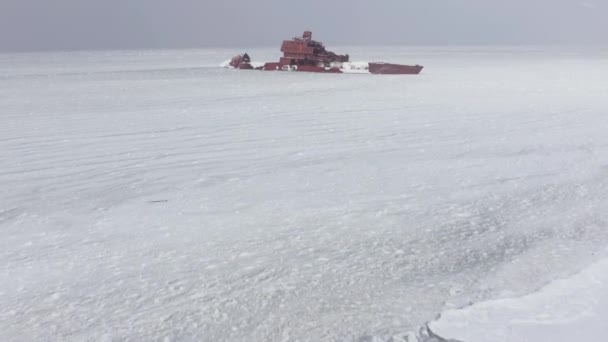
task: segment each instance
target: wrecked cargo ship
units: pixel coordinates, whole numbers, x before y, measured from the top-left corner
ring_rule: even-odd
[[[312,39],[312,32],[306,30],[302,37],[297,37],[290,40],[283,41],[281,48],[283,55],[278,62],[270,62],[262,64],[255,64],[247,53],[233,57],[232,59],[223,64],[224,67],[237,69],[250,70],[281,71],[293,71],[327,73],[359,73],[382,74],[418,74],[422,71],[423,67],[419,65],[404,65],[388,63],[372,62],[349,62],[350,58],[348,54],[344,55],[339,55],[331,51],[327,51],[323,43],[316,41]]]

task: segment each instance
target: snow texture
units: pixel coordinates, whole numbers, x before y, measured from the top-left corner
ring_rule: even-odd
[[[560,278],[567,278],[606,256],[608,237],[608,52],[597,48],[341,48],[359,59],[425,65],[425,73],[415,76],[319,74],[249,71],[218,68],[219,62],[237,53],[229,50],[137,51],[17,54],[0,54],[0,341],[60,340],[305,341],[412,341],[420,328],[443,311],[477,303],[524,296]],[[251,49],[248,53],[263,61],[277,59],[277,49]]]
[[[353,73],[358,74],[356,73],[365,74],[369,74],[369,63],[367,62],[347,62],[345,63],[341,63],[341,68],[340,68],[343,73]]]
[[[220,67],[227,68],[235,68],[230,65],[230,64],[232,61],[232,59],[227,59],[229,60],[226,60],[219,65]]]
[[[428,325],[433,332],[441,336],[468,342],[504,342],[508,341],[527,342],[551,342],[596,341],[605,339],[608,334],[608,326],[606,322],[608,315],[608,259],[604,259],[571,278],[555,281],[538,292],[519,298],[494,300],[474,305],[465,309],[444,312],[439,320]]]

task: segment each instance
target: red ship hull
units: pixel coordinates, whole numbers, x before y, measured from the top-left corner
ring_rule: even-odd
[[[306,31],[301,38],[297,37],[291,40],[285,40],[281,47],[283,55],[278,62],[274,62],[266,63],[262,66],[253,66],[248,54],[238,55],[232,58],[226,66],[232,68],[248,70],[283,71],[291,71],[325,73],[357,73],[380,74],[390,74],[394,75],[401,74],[418,74],[422,71],[423,67],[418,65],[413,66],[387,63],[349,63],[349,55],[338,55],[330,51],[326,50],[324,45],[320,42],[312,40],[312,32]]]
[[[274,71],[292,71],[305,72],[328,73],[346,73],[338,67],[329,68],[314,66],[283,66],[279,63],[267,63],[262,67],[253,68],[250,64],[243,64],[239,65],[238,69],[250,70],[255,69],[255,70]],[[406,75],[404,74],[413,75],[419,74],[422,71],[423,67],[418,65],[414,66],[383,63],[369,63],[369,67],[368,72],[371,74],[379,74]]]

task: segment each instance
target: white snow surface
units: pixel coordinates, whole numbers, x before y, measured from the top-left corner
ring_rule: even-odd
[[[229,60],[226,60],[219,65],[220,67],[227,68],[234,68],[230,66],[230,64],[232,61],[232,59],[227,59]]]
[[[444,312],[439,320],[428,324],[431,330],[442,337],[469,342],[543,342],[599,341],[608,337],[608,327],[606,323],[608,316],[608,259],[604,259],[572,277],[556,281],[537,292],[520,298],[503,299],[483,302],[464,309]]]
[[[443,311],[486,301],[493,313],[501,311],[496,301],[524,296],[560,278],[567,278],[603,258],[608,240],[608,50],[600,48],[376,48],[335,47],[361,59],[425,65],[422,75],[353,75],[249,71],[218,68],[218,62],[236,54],[232,49],[13,54],[0,56],[0,341],[55,340],[297,341],[402,341]],[[603,311],[574,315],[574,307],[562,317],[591,323],[606,318]],[[277,49],[247,50],[258,61],[276,60]],[[472,312],[468,328],[487,331]],[[586,288],[575,282],[562,288],[581,293]],[[521,307],[536,305],[536,300],[517,301]],[[589,287],[604,292],[603,283]]]

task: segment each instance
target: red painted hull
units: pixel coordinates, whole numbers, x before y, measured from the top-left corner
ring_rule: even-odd
[[[278,62],[273,62],[267,63],[263,66],[252,66],[249,54],[238,55],[232,58],[227,66],[238,69],[250,70],[281,71],[291,71],[325,73],[359,73],[382,74],[409,74],[411,75],[418,74],[422,71],[423,67],[418,65],[412,66],[387,63],[364,63],[362,67],[360,63],[349,63],[349,55],[339,55],[325,49],[325,46],[320,42],[312,40],[312,32],[306,31],[301,38],[297,37],[291,40],[284,41],[281,48],[283,55]]]
[[[336,67],[331,68],[319,67],[321,66],[303,65],[294,66],[288,65],[284,65],[277,63],[270,62],[265,64],[264,66],[259,68],[255,68],[256,70],[273,71],[292,71],[305,72],[328,73],[343,73],[340,69]]]
[[[282,65],[279,63],[270,62],[265,64],[264,66],[255,68],[249,64],[240,64],[237,69],[249,70],[280,71],[293,71],[304,72],[327,73],[344,73],[340,68],[336,67],[329,68],[325,67],[305,65],[294,66],[286,65]],[[418,74],[422,71],[423,67],[418,65],[414,66],[385,63],[369,63],[369,74],[381,74],[406,75],[404,74],[414,75]]]

